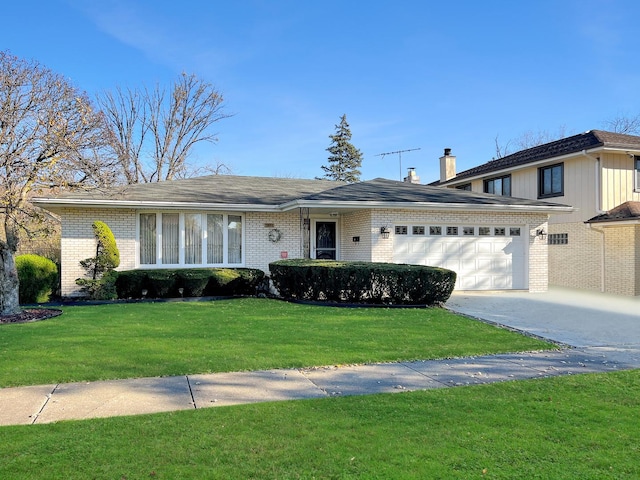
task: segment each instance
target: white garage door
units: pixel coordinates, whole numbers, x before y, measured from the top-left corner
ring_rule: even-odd
[[[439,225],[395,225],[394,240],[394,262],[436,266],[454,270],[457,274],[456,290],[484,290],[527,289],[527,253],[523,226],[477,226]]]

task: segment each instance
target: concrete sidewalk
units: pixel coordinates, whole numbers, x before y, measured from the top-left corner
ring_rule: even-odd
[[[33,386],[0,389],[0,425],[40,424],[66,420],[142,414],[272,401],[311,399],[337,396],[375,394],[450,387],[571,374],[605,372],[640,367],[640,364],[627,363],[609,359],[606,354],[577,349],[564,349],[559,351],[497,355],[458,359],[369,365],[211,374]]]

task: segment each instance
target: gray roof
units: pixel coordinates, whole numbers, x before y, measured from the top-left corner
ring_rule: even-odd
[[[544,206],[555,207],[560,206],[555,203],[473,192],[435,186],[408,183],[380,178],[373,180],[340,186],[308,196],[301,200],[311,201],[360,202],[371,202],[406,203],[463,204],[474,204],[502,206],[512,205],[527,206]]]
[[[59,195],[57,199],[71,199],[81,201],[91,201],[110,200],[128,202],[158,202],[214,204],[278,205],[343,184],[336,181],[301,179],[222,175],[210,175],[198,177],[159,182],[128,185],[107,191],[98,190],[73,192]]]
[[[446,184],[519,166],[596,148],[601,147],[635,150],[640,150],[640,136],[629,135],[597,130],[590,131],[520,151],[486,163],[459,173],[453,178],[445,182],[435,181],[431,185]]]
[[[471,192],[454,189],[407,183],[379,178],[372,180],[350,184],[324,180],[304,180],[300,179],[213,175],[180,180],[132,185],[105,192],[74,192],[51,198],[36,198],[33,202],[45,208],[55,208],[67,205],[91,207],[96,206],[146,208],[226,208],[238,210],[283,211],[299,207],[314,207],[344,209],[393,207],[398,208],[408,208],[412,207],[427,208],[511,209],[545,211],[569,211],[571,207],[554,203]]]

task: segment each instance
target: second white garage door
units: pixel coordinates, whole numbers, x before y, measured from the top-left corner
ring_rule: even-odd
[[[454,270],[457,274],[456,290],[485,290],[524,289],[528,288],[527,275],[527,253],[523,226],[486,226],[428,225],[395,225],[394,240],[394,262],[436,266]]]

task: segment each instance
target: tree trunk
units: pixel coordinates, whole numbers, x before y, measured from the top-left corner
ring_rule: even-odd
[[[19,300],[19,282],[15,260],[15,252],[11,251],[4,242],[0,242],[0,315],[10,315],[20,313]]]

